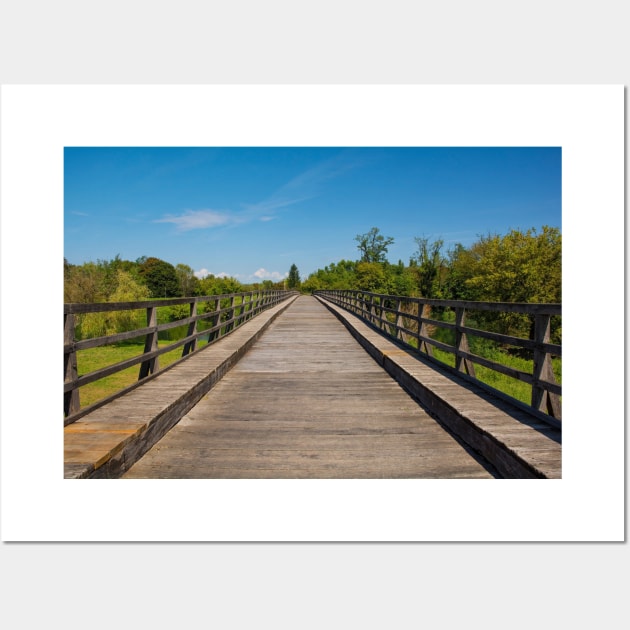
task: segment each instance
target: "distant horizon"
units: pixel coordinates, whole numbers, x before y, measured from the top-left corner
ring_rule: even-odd
[[[66,147],[64,153],[64,257],[73,265],[119,258],[134,261],[144,255],[191,267],[199,279],[207,275],[233,277],[245,284],[267,280],[282,281],[295,263],[302,279],[335,262],[360,258],[355,237],[375,227],[385,236],[395,239],[386,256],[391,263],[408,262],[417,249],[414,237],[444,240],[444,252],[459,243],[467,247],[487,234],[505,234],[512,230],[540,229],[545,225],[562,230],[561,147],[181,147]]]

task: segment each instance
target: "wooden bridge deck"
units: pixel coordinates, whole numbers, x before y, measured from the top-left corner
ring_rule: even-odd
[[[273,323],[247,354],[179,423],[123,476],[129,478],[487,478],[494,474],[423,410],[418,403],[369,356],[331,312],[314,298],[302,296]]]
[[[98,477],[149,478],[424,478],[561,477],[561,432],[427,362],[385,337],[354,316],[314,297],[291,298],[236,329],[233,333],[141,387],[65,427],[65,478]]]

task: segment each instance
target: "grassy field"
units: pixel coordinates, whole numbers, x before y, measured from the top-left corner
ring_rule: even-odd
[[[505,366],[531,374],[533,373],[533,358],[525,358],[491,341],[470,335],[468,339],[471,353]],[[528,384],[475,363],[475,377],[480,381],[526,404],[531,404],[532,387]],[[451,345],[455,343],[454,332],[440,328],[436,328],[431,336],[438,341]],[[434,358],[451,367],[455,367],[455,355],[451,353],[434,348],[433,352]],[[562,383],[562,358],[552,358],[552,365],[555,377],[558,384]],[[454,314],[449,312],[442,320],[454,322]],[[412,344],[415,348],[418,344],[412,339]]]
[[[475,365],[475,375],[478,380],[516,399],[529,405],[531,401],[532,390],[531,385],[505,375],[480,365]],[[491,357],[485,357],[503,365],[529,373],[533,373],[533,360],[512,356],[505,352],[495,351]],[[456,366],[454,355],[434,348],[434,357],[444,363],[452,367]],[[561,383],[561,359],[552,359],[554,374],[558,383]]]
[[[142,354],[144,349],[144,342],[139,343],[127,343],[84,350],[77,353],[79,376]],[[81,408],[90,405],[138,381],[139,364],[85,386],[80,389],[80,398]],[[525,383],[479,365],[475,365],[475,375],[480,381],[526,404],[531,404],[531,386]],[[486,340],[472,338],[468,339],[473,353],[506,366],[529,373],[533,373],[533,360],[515,355]],[[166,367],[181,357],[182,347],[158,357],[160,368]],[[455,367],[455,358],[453,354],[434,348],[434,357],[449,366]],[[437,329],[434,336],[437,340],[450,344],[454,341],[452,331]],[[553,358],[552,363],[555,376],[558,383],[562,382],[562,358]],[[172,329],[171,333],[173,339],[186,335],[184,330]],[[172,343],[174,340],[164,339],[157,344],[162,348]],[[412,345],[416,345],[412,338]],[[207,342],[200,342],[200,346]]]
[[[144,350],[144,343],[133,344],[129,343],[95,348],[79,351],[77,355],[78,374],[80,376],[110,365],[141,355]],[[132,384],[137,381],[140,368],[139,364],[84,386],[80,390],[80,403],[82,408],[92,404]],[[159,356],[159,365],[161,369],[171,364],[181,357],[183,348],[181,347]],[[158,347],[162,348],[174,342],[168,340],[158,341]],[[200,342],[197,347],[203,346],[206,342]]]
[[[142,355],[144,350],[144,339],[138,341],[98,347],[77,352],[77,361],[78,375],[81,376],[128,359]],[[137,381],[140,368],[138,364],[80,388],[80,408],[91,405]],[[188,305],[181,307],[170,307],[158,308],[158,322],[163,323],[188,316]],[[158,347],[163,348],[184,337],[187,333],[187,325],[160,332]],[[159,356],[159,367],[163,369],[174,362],[182,356],[183,346]],[[144,313],[140,313],[134,327],[142,327],[144,323]],[[208,322],[200,322],[198,330],[202,331],[212,325]],[[235,306],[239,306],[243,300],[239,296],[235,301]],[[229,304],[228,300],[224,300],[221,307],[226,308]],[[207,341],[198,341],[198,347],[202,347]]]

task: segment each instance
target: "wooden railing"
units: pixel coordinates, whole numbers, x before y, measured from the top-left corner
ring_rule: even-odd
[[[103,303],[72,303],[64,305],[64,424],[73,422],[90,411],[118,397],[156,375],[160,371],[159,356],[182,347],[181,357],[166,369],[172,367],[198,350],[198,339],[207,336],[209,345],[233,331],[239,325],[294,295],[295,291],[252,291],[254,292],[133,302]],[[95,313],[134,311],[146,308],[146,326],[113,334],[84,339],[76,339],[77,317]],[[77,351],[114,344],[144,337],[144,351],[139,355],[82,375],[78,376]],[[138,381],[82,409],[80,402],[80,388],[84,386],[139,364]],[[158,325],[157,308],[189,305],[189,316]],[[158,333],[183,326],[188,328],[185,336],[164,347],[158,348]],[[206,326],[203,330],[198,329],[201,322]],[[201,304],[207,305],[201,310]]]
[[[314,293],[353,313],[390,336],[406,344],[434,361],[433,347],[455,356],[454,368],[459,373],[501,396],[512,400],[512,397],[480,381],[475,374],[476,364],[531,385],[531,400],[529,409],[553,426],[559,427],[561,418],[561,386],[556,381],[552,365],[552,357],[561,357],[561,345],[550,342],[552,317],[557,321],[561,316],[561,304],[494,303],[490,302],[458,301],[416,298],[347,290],[343,291],[318,291]],[[514,347],[528,351],[534,361],[531,373],[505,365],[470,352],[469,341],[470,336],[491,340],[502,346]],[[484,313],[520,314],[528,317],[531,323],[529,339],[466,326],[466,318],[471,313],[478,315]],[[435,332],[438,328],[450,330],[454,341],[452,345],[435,339]],[[454,322],[441,321],[431,317],[432,310],[454,312]]]

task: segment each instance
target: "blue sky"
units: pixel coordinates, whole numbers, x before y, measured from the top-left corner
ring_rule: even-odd
[[[64,157],[64,256],[73,264],[119,257],[132,261],[142,256],[154,256],[173,264],[186,263],[201,277],[207,274],[234,276],[244,283],[284,278],[294,262],[303,278],[330,263],[360,257],[355,237],[377,227],[383,235],[394,239],[387,256],[393,264],[401,258],[406,264],[417,248],[413,237],[443,238],[446,250],[459,242],[468,247],[481,235],[548,226],[561,228],[561,151],[560,147],[482,148],[296,147],[152,148],[66,147]]]

